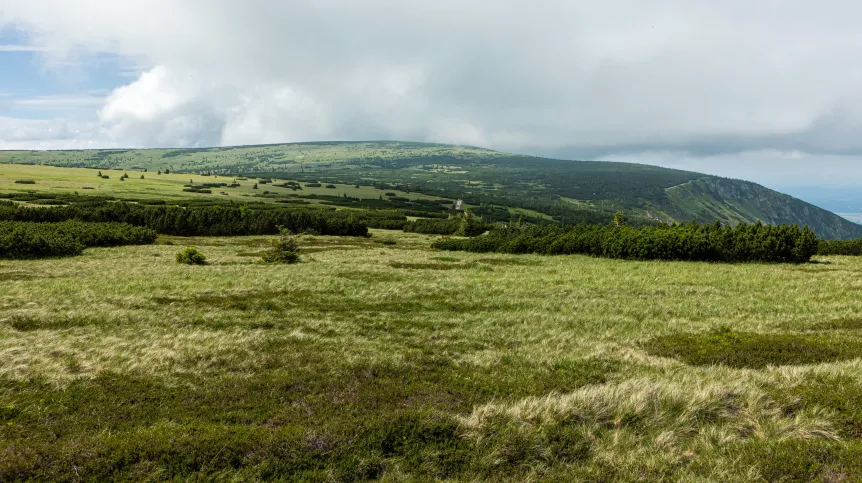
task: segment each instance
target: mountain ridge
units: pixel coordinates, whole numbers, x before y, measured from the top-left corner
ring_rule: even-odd
[[[513,154],[470,146],[394,141],[320,141],[314,142],[199,148],[120,149],[0,152],[0,162],[100,168],[163,170],[178,172],[257,176],[291,179],[306,182],[325,182],[392,187],[454,199],[462,199],[473,207],[496,207],[540,213],[564,223],[608,222],[616,211],[623,210],[634,223],[699,221],[712,222],[717,219],[733,224],[742,222],[787,223],[808,225],[824,238],[862,238],[862,227],[822,208],[752,182],[644,164],[601,161],[572,161]]]

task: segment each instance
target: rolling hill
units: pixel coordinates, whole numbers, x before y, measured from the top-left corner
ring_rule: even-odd
[[[296,180],[391,189],[449,199],[461,199],[481,212],[500,217],[500,208],[568,223],[609,221],[617,210],[623,210],[633,223],[684,221],[712,222],[718,219],[729,223],[750,222],[807,224],[824,238],[840,239],[862,237],[862,227],[814,205],[750,182],[640,164],[591,161],[566,161],[510,154],[473,147],[409,142],[371,141],[367,142],[323,142],[231,147],[176,149],[52,151],[0,151],[0,163],[39,164],[54,166],[156,171],[167,170],[176,173],[258,176]]]

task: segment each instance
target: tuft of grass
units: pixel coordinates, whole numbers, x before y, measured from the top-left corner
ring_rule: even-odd
[[[813,364],[858,358],[862,352],[862,341],[855,339],[781,333],[769,333],[737,332],[727,328],[722,328],[711,333],[699,334],[674,334],[653,338],[643,343],[642,347],[648,352],[657,356],[678,358],[689,364],[701,366],[719,364],[737,368],[762,368],[769,366]]]
[[[824,413],[814,410],[788,415],[784,408],[764,391],[746,384],[693,386],[686,384],[659,382],[644,379],[582,388],[567,394],[553,393],[538,397],[529,397],[516,401],[481,405],[460,420],[467,437],[477,443],[486,470],[495,472],[528,471],[560,465],[587,464],[590,460],[604,462],[619,468],[629,466],[640,471],[677,464],[727,445],[752,441],[798,439],[838,440],[838,435]]]

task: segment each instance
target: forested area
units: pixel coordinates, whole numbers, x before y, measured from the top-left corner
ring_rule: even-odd
[[[819,240],[811,230],[793,225],[740,224],[733,227],[717,224],[700,225],[692,222],[687,224],[634,227],[626,225],[594,225],[560,226],[551,225],[495,228],[485,235],[467,239],[446,238],[435,242],[434,247],[445,250],[461,250],[474,252],[531,253],[551,255],[582,254],[612,258],[647,260],[653,259],[697,261],[803,263],[808,261],[819,249]]]

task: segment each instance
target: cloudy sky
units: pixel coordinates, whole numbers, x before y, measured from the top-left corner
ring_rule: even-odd
[[[862,182],[862,3],[845,0],[656,0],[558,1],[464,0],[329,0],[280,2],[265,0],[0,0],[0,149],[199,146],[326,140],[396,139],[470,144],[508,151],[575,159],[606,159],[651,163],[755,180],[771,187],[831,186],[848,189]]]

